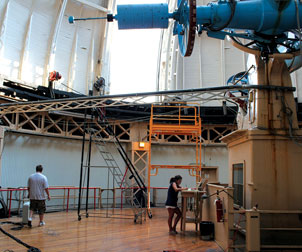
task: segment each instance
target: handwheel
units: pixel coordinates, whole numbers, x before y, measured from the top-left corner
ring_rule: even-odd
[[[174,29],[174,33],[178,33],[179,48],[182,55],[182,56],[187,57],[191,55],[194,47],[195,38],[196,30],[196,0],[178,0],[178,6],[179,20],[176,20]]]
[[[235,36],[230,36],[235,47],[245,52],[259,56],[275,54],[291,54],[295,57],[300,55],[300,46],[298,46],[300,42],[300,33],[297,31],[291,31],[293,32],[288,32],[276,37],[267,38],[269,42],[262,42],[257,40],[257,38],[251,37],[251,39],[247,39],[243,40]]]

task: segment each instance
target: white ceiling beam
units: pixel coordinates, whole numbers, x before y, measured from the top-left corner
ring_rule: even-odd
[[[109,10],[101,6],[94,3],[90,2],[86,0],[74,0],[76,1],[88,6],[89,6],[103,12],[108,13],[109,11]]]
[[[73,88],[75,77],[75,70],[77,57],[78,39],[78,29],[79,27],[77,22],[75,25],[75,28],[74,35],[73,39],[71,52],[69,60],[68,74],[67,85],[67,91],[70,92]],[[83,6],[82,4],[80,11],[79,19],[80,17],[81,19],[83,10]]]
[[[4,43],[6,28],[6,24],[8,19],[9,3],[11,2],[7,1],[6,6],[3,13],[3,17],[1,17],[0,22],[0,59],[3,54],[4,50]]]
[[[72,47],[72,48],[69,61],[68,75],[67,86],[68,86],[66,91],[69,92],[70,92],[73,87],[74,82],[75,78],[75,74],[76,58],[76,54],[78,46],[78,30],[76,27],[75,33],[73,38]]]
[[[103,73],[107,71],[110,72],[109,67],[111,66],[107,66],[111,63],[109,63],[110,59],[110,48],[112,37],[111,33],[112,33],[113,26],[108,26],[111,24],[108,22],[103,22],[101,23],[102,29],[104,32],[101,41],[101,42],[98,58],[99,59],[101,60],[101,64],[98,64],[95,70],[96,76],[98,75],[103,76]],[[107,75],[107,79],[106,77],[104,78],[108,80],[108,84],[109,82],[109,75]],[[104,69],[104,65],[105,66],[107,67],[107,70]]]
[[[34,9],[35,8],[36,0],[34,0],[32,3],[29,17],[25,30],[23,42],[23,46],[21,52],[19,68],[18,75],[18,79],[24,79],[24,67],[26,64],[28,60],[29,52],[29,47],[31,35],[32,22]]]
[[[95,63],[93,60],[94,57],[95,43],[96,23],[94,19],[93,28],[91,34],[89,52],[88,57],[88,61],[86,75],[86,95],[89,94],[90,84],[92,85],[93,79],[94,69],[94,65],[93,67],[92,63],[96,64]],[[93,90],[93,87],[92,88]]]
[[[48,50],[46,58],[44,67],[43,84],[45,86],[47,86],[48,82],[48,76],[49,72],[55,70],[54,68],[53,70],[54,65],[54,61],[57,43],[58,34],[59,34],[62,23],[68,0],[63,0],[60,4],[59,10],[56,18],[53,25],[51,35],[50,33],[48,44]]]

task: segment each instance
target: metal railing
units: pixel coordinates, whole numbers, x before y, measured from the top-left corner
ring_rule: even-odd
[[[79,187],[69,186],[53,186],[49,188],[52,201],[53,200],[61,200],[60,206],[56,205],[49,205],[48,208],[57,207],[57,211],[64,211],[75,210],[77,206],[78,193]],[[89,187],[91,203],[90,204],[94,210],[99,209],[105,208],[105,207],[102,201],[104,198],[102,194],[108,190],[112,192],[112,195],[110,205],[111,208],[118,208],[123,209],[125,206],[125,204],[123,192],[123,188],[118,188],[104,189],[100,187]],[[23,203],[27,200],[27,188],[25,187],[23,188],[8,188],[0,189],[0,194],[6,193],[6,196],[3,196],[7,205],[9,217],[11,217],[14,210],[19,214],[21,213]],[[153,204],[157,206],[160,205],[164,205],[165,196],[160,198],[164,198],[164,200],[158,199],[158,190],[167,190],[169,187],[151,187],[153,195]],[[86,193],[83,193],[83,198],[85,198]],[[18,202],[14,207],[13,202]],[[85,187],[81,189],[88,189]],[[116,203],[120,200],[119,204]],[[132,189],[138,189],[133,187]],[[120,191],[120,193],[117,192]]]
[[[8,214],[10,218],[11,216],[12,210],[16,210],[20,215],[21,207],[27,198],[28,193],[27,192],[28,189],[25,187],[23,188],[10,188],[0,189],[0,193],[6,192],[6,202],[8,209]],[[57,187],[49,187],[49,189],[52,200],[62,200],[62,210],[66,210],[67,213],[70,208],[70,200],[73,199],[74,201],[77,199],[77,193],[76,193],[79,189],[78,187],[68,186],[61,186]],[[99,187],[89,187],[88,190],[93,190],[93,196],[89,196],[90,199],[93,199],[93,206],[96,210],[97,202],[98,199],[98,206],[100,206],[101,197],[101,193],[102,189]],[[14,201],[18,202],[16,208],[13,208],[12,203]],[[56,194],[55,191],[64,191],[60,194]],[[19,197],[13,197],[17,195],[14,193],[17,193]],[[82,188],[86,190],[88,188]],[[73,203],[75,206],[75,202]]]

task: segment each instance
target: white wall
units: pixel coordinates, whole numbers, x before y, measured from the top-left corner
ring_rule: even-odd
[[[4,140],[4,149],[2,155],[2,170],[1,187],[15,187],[26,186],[28,176],[35,172],[35,166],[41,163],[44,167],[44,173],[48,178],[50,186],[79,186],[81,151],[81,141],[75,140],[35,136],[26,135],[6,132]],[[90,186],[95,186],[107,188],[107,169],[92,169],[91,176]],[[95,146],[93,145],[91,165],[105,165],[103,160]],[[115,150],[111,144],[109,148],[114,155],[117,162],[123,170],[125,166],[116,149]]]
[[[152,145],[152,164],[184,165],[195,164],[195,145],[189,146],[181,145],[183,146],[161,145]],[[219,181],[223,183],[228,183],[228,152],[226,147],[222,146],[212,147],[211,145],[207,147],[203,147],[202,152],[202,163],[206,166],[219,166]],[[192,187],[196,185],[195,178],[190,176],[187,170],[169,169],[160,169],[158,175],[151,178],[151,186],[160,187],[164,187],[169,185],[169,181],[171,177],[180,174],[183,178],[183,185],[187,185],[188,187]]]
[[[0,182],[1,187],[17,187],[26,186],[28,176],[35,172],[35,166],[41,163],[44,167],[44,173],[48,178],[50,186],[79,186],[80,163],[81,157],[81,141],[75,140],[57,138],[26,135],[6,132],[4,140],[4,149],[2,155],[2,176]],[[154,144],[152,147],[152,164],[181,164],[186,165],[194,163],[195,155],[195,146],[186,146],[160,145]],[[206,166],[219,166],[219,181],[223,183],[228,183],[228,153],[226,147],[207,147],[203,148],[202,161]],[[171,177],[179,174],[183,177],[183,185],[190,187],[195,186],[195,179],[189,175],[187,170],[170,170],[162,169],[157,176],[151,178],[151,187],[165,187],[169,186],[169,181]],[[91,186],[107,188],[107,169],[91,169]],[[111,152],[124,173],[125,165],[123,161],[112,144],[108,144]],[[104,161],[94,146],[91,165],[104,165]],[[166,195],[166,190],[160,190],[157,195],[159,202],[164,203]],[[113,184],[110,179],[110,187]]]

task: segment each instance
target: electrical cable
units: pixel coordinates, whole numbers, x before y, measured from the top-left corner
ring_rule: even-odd
[[[206,197],[209,198],[216,195],[219,196],[219,193],[224,192],[231,198],[233,199],[235,198],[224,189],[220,189],[222,190],[218,190],[214,193]]]
[[[233,85],[237,85],[245,76],[249,74],[249,73],[253,68],[255,70],[256,69],[255,65],[251,65],[249,69],[236,81],[235,80],[235,84],[234,82]]]
[[[244,73],[237,81],[234,79],[236,81],[232,84],[234,85],[238,84],[243,78],[249,74],[252,69],[255,69],[255,65],[253,65],[245,72]],[[231,103],[237,106],[238,110],[237,108],[237,111],[234,111],[235,116],[236,115],[241,113],[239,109],[239,104],[233,101],[234,100],[227,99],[226,101]],[[227,109],[230,109],[231,111],[234,109],[232,109],[227,106]],[[225,97],[228,92],[225,92],[224,95]],[[233,77],[235,78],[236,76]]]
[[[12,239],[18,243],[22,245],[28,249],[27,252],[41,252],[41,250],[35,247],[31,246],[14,236],[6,231],[0,226],[0,232],[1,232],[5,235]],[[1,225],[6,224],[12,224],[16,225],[18,223],[10,222],[4,222],[0,223]]]
[[[11,230],[21,230],[24,226],[24,224],[20,222],[15,222],[7,221],[3,221],[5,222],[0,222],[0,225],[6,224],[10,224],[18,226],[14,228],[11,228]]]
[[[279,134],[274,132],[274,129],[267,128],[263,127],[257,127],[257,129],[264,130],[266,130],[270,132],[270,134],[292,140],[297,146],[302,147],[302,142],[300,142],[296,140],[298,139],[302,141],[302,136],[295,136],[293,133],[294,129],[293,128],[293,119],[292,121],[293,112],[292,110],[286,103],[284,95],[281,95],[279,98],[281,99],[281,103],[282,107],[279,113],[279,117],[281,117],[281,113],[282,111],[285,115],[288,121],[289,126],[288,131],[288,135],[283,134],[285,135]],[[287,129],[282,129],[285,130]]]
[[[285,115],[288,121],[289,127],[289,137],[297,146],[302,147],[302,143],[301,143],[296,140],[296,136],[293,135],[293,123],[292,119],[293,113],[292,109],[287,105],[285,99],[284,95],[282,95],[281,98],[282,108],[280,112],[282,111]]]

